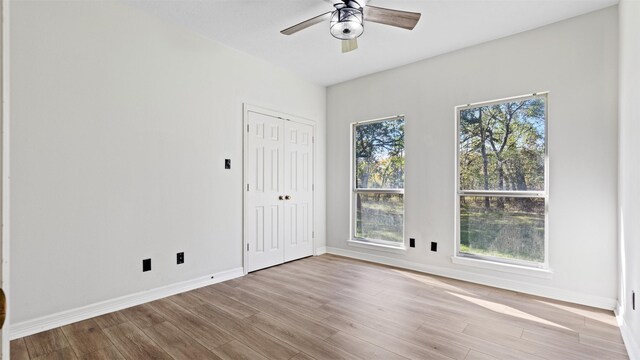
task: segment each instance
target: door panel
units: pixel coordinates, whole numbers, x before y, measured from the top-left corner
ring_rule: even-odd
[[[284,201],[285,222],[284,245],[284,261],[289,261],[308,256],[313,255],[312,228],[312,209],[313,193],[311,180],[313,176],[312,158],[313,160],[312,126],[286,120],[284,127],[285,137],[284,149],[286,162],[284,169],[284,193],[291,198]]]
[[[248,246],[247,253],[247,271],[252,271],[282,263],[284,259],[283,235],[283,201],[279,200],[279,196],[283,194],[283,175],[284,153],[282,146],[284,127],[281,119],[253,112],[248,112],[247,157],[246,177],[248,186],[245,205],[246,237]]]

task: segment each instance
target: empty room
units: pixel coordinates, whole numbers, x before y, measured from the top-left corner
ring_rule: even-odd
[[[640,359],[640,79],[640,0],[1,0],[1,179],[0,358],[21,360],[86,359],[292,359],[581,360]]]

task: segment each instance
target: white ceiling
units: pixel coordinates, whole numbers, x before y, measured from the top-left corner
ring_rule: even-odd
[[[368,3],[376,6],[423,13],[422,17],[415,29],[410,31],[365,21],[365,32],[358,40],[360,49],[343,55],[340,50],[340,41],[330,36],[328,22],[321,23],[290,36],[281,35],[279,31],[297,23],[333,9],[331,3],[323,0],[124,0],[135,6],[159,17],[167,19],[209,38],[282,67],[320,85],[330,85],[491,40],[503,37],[617,4],[618,0],[372,0]]]

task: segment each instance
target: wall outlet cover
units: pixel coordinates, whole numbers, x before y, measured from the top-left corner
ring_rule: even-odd
[[[150,258],[148,259],[144,259],[143,262],[143,272],[150,271],[151,269],[151,260]]]

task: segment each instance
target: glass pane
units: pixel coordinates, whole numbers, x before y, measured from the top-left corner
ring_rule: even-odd
[[[404,118],[365,124],[355,126],[354,143],[355,149],[355,182],[356,188],[404,188]]]
[[[525,100],[506,102],[493,105],[470,108],[460,111],[460,150],[459,162],[460,189],[468,190],[544,191],[545,131],[546,113],[544,96]]]
[[[383,240],[395,242],[403,242],[403,219],[404,211],[403,194],[356,193],[356,212],[355,237],[359,238],[375,240]]]
[[[523,260],[537,262],[544,262],[545,198],[484,197],[465,196],[460,198],[460,252],[503,258]]]

